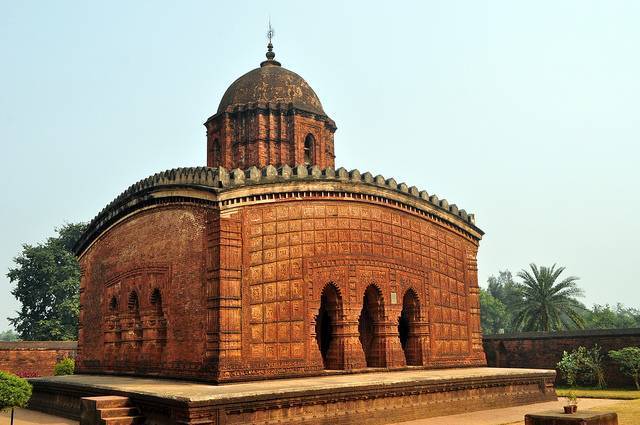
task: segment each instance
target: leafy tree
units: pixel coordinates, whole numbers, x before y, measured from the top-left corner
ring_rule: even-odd
[[[498,299],[493,296],[486,290],[481,288],[480,293],[481,326],[484,334],[496,334],[503,333],[510,328],[510,314],[509,314],[506,306]]]
[[[11,424],[13,424],[13,407],[25,407],[32,394],[32,387],[26,380],[17,376],[6,372],[0,371],[0,412],[10,408],[12,409],[11,420]]]
[[[554,331],[574,327],[583,328],[584,320],[582,316],[583,306],[576,298],[583,295],[583,291],[576,284],[578,278],[573,276],[568,277],[558,282],[558,279],[565,268],[554,265],[550,267],[539,266],[530,263],[531,272],[524,269],[517,274],[522,280],[522,299],[515,306],[517,311],[514,317],[514,325],[519,329],[527,331]]]
[[[488,292],[494,297],[500,301],[506,306],[512,306],[518,304],[522,299],[522,285],[514,281],[512,274],[508,269],[504,271],[499,271],[498,276],[491,276],[487,279],[488,287]]]
[[[590,329],[614,329],[640,327],[640,310],[630,307],[626,307],[619,302],[613,309],[610,305],[594,305],[592,309],[586,311],[584,316],[585,320],[585,328]]]
[[[497,276],[490,276],[487,280],[488,287],[485,295],[480,294],[481,310],[481,318],[484,313],[485,321],[483,328],[484,333],[493,333],[512,332],[515,330],[513,324],[513,314],[514,306],[519,304],[522,300],[522,289],[520,284],[514,282],[512,274],[509,270],[499,271]]]
[[[66,375],[70,375],[74,374],[75,367],[75,363],[74,359],[69,357],[65,357],[54,366],[54,375],[57,376]]]
[[[19,340],[19,335],[13,331],[12,330],[8,330],[6,331],[0,332],[0,341],[15,341]]]
[[[9,269],[8,278],[17,285],[11,292],[23,304],[17,317],[9,318],[10,323],[14,326],[21,338],[27,340],[67,340],[77,338],[77,326],[79,310],[79,287],[80,271],[78,263],[71,249],[87,226],[83,222],[74,224],[67,224],[56,230],[59,236],[50,238],[45,242],[34,246],[25,244],[20,255],[14,259],[16,267]]]
[[[633,378],[634,383],[637,390],[640,390],[639,378],[640,376],[640,348],[636,347],[626,347],[619,350],[613,350],[609,351],[609,355],[613,360],[619,364],[621,372]]]

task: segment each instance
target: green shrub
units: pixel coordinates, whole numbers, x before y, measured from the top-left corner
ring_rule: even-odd
[[[59,362],[55,365],[54,370],[54,374],[57,376],[66,375],[70,375],[74,374],[75,364],[74,358],[66,357]]]
[[[586,384],[595,383],[598,388],[606,388],[606,383],[603,362],[603,356],[600,351],[600,347],[596,345],[590,349],[581,346],[569,352],[564,351],[561,361],[557,363],[557,368],[569,386],[573,387],[579,384]]]
[[[575,350],[571,352],[563,351],[563,355],[561,359],[556,366],[559,371],[566,382],[570,387],[574,387],[576,384],[577,378],[582,368],[582,362],[578,355],[579,354]]]
[[[604,356],[601,352],[601,348],[596,344],[592,349],[588,350],[588,367],[590,371],[590,375],[595,382],[598,389],[603,389],[607,387],[605,376],[604,365]]]
[[[32,387],[26,380],[10,373],[0,371],[0,412],[8,408],[19,407],[25,407],[32,394]]]
[[[626,347],[619,350],[613,350],[609,351],[609,355],[613,360],[619,364],[621,372],[629,376],[633,379],[636,389],[640,391],[640,385],[639,381],[640,375],[640,348],[636,347]]]

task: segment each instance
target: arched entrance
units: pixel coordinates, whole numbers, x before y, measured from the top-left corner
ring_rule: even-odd
[[[384,320],[384,308],[382,294],[378,287],[370,284],[365,291],[363,299],[363,306],[359,320],[359,328],[360,340],[365,356],[367,367],[385,367],[385,355],[384,348],[381,344],[380,334]]]
[[[421,353],[421,349],[418,338],[416,334],[416,325],[419,320],[420,314],[420,307],[417,295],[413,289],[408,289],[403,298],[403,307],[399,318],[398,331],[401,344],[405,356],[406,364],[416,366],[422,364]]]
[[[336,350],[331,351],[332,346],[335,344],[335,334],[336,324],[339,319],[339,315],[342,309],[342,301],[338,291],[334,284],[328,283],[322,291],[320,306],[316,319],[316,324],[315,328],[316,334],[316,340],[322,357],[323,363],[325,369],[340,369],[340,360],[336,355]]]

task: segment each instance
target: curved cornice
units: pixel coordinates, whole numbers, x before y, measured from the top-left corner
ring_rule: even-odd
[[[316,166],[302,166],[290,167],[285,165],[279,168],[270,167],[227,170],[222,167],[201,167],[179,168],[157,173],[132,185],[104,208],[92,221],[74,248],[76,254],[81,255],[92,242],[107,228],[123,216],[155,203],[194,202],[227,208],[249,202],[262,202],[270,197],[286,198],[290,195],[297,198],[325,196],[342,198],[346,193],[351,198],[365,202],[386,203],[391,202],[399,204],[413,211],[428,215],[457,229],[472,239],[479,240],[484,233],[475,224],[475,217],[457,206],[417,188],[380,175],[374,176],[368,172],[362,173],[356,169],[348,171],[344,168],[320,168]]]
[[[256,112],[254,113],[265,115],[271,114],[288,116],[299,115],[306,117],[315,119],[323,122],[334,131],[337,129],[335,122],[325,114],[310,111],[296,107],[293,103],[271,102],[250,102],[250,103],[238,105],[231,105],[209,117],[204,124],[205,126],[210,122],[221,116],[236,116],[245,113]]]

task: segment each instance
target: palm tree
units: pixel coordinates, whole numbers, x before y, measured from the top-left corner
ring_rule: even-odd
[[[530,263],[531,272],[524,269],[519,272],[517,276],[522,279],[522,299],[518,305],[514,319],[514,324],[518,329],[526,331],[553,331],[575,327],[584,328],[584,320],[581,312],[584,308],[576,298],[584,295],[582,289],[578,288],[576,283],[579,278],[570,276],[557,283],[558,279],[565,268],[561,267],[556,268],[555,264],[549,268]]]

